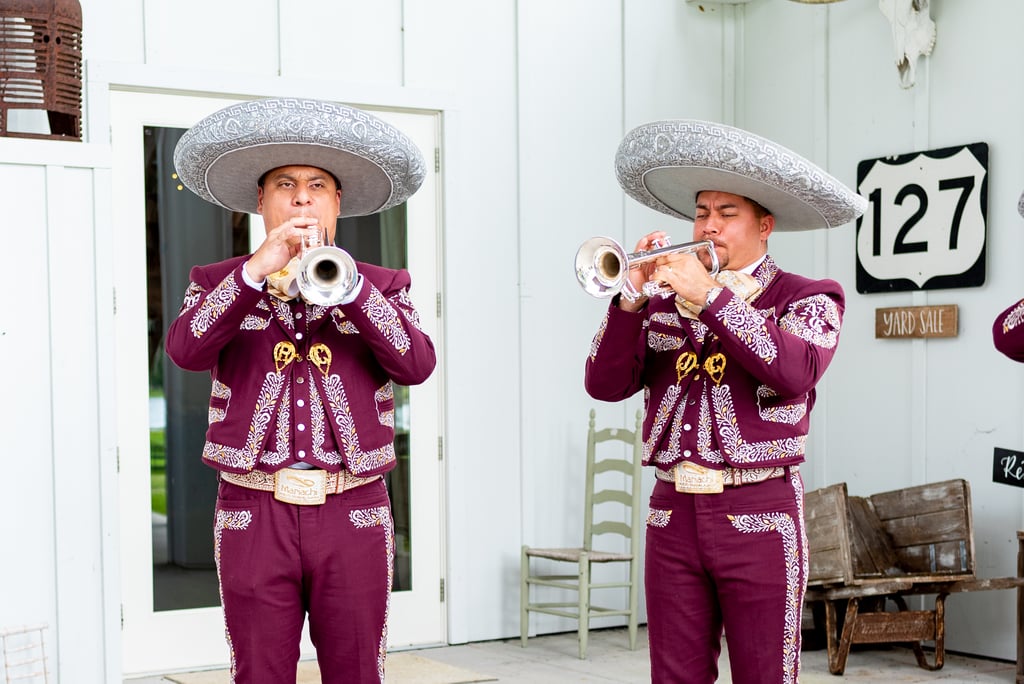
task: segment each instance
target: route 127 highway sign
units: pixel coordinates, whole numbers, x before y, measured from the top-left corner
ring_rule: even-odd
[[[856,269],[857,292],[866,293],[937,289],[982,286],[985,279],[988,147],[985,142],[863,161],[857,166],[858,192],[869,200],[868,210],[857,220]]]

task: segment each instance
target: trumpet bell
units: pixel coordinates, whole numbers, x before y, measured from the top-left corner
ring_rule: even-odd
[[[322,246],[307,251],[300,262],[296,281],[302,297],[308,302],[315,305],[332,306],[342,302],[351,294],[358,280],[358,271],[354,260],[348,253],[338,247]]]
[[[613,239],[605,237],[596,237],[586,240],[578,249],[575,259],[575,269],[578,282],[589,295],[600,298],[612,297],[621,290],[628,276],[627,254],[623,247]]]

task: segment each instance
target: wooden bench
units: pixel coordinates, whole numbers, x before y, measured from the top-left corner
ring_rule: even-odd
[[[909,643],[922,669],[937,670],[944,666],[944,601],[950,593],[1017,588],[1017,684],[1024,684],[1024,644],[1021,627],[1024,616],[1024,532],[1018,532],[1017,577],[978,579],[975,575],[975,553],[969,483],[961,478],[860,497],[849,496],[845,482],[806,493],[805,512],[810,561],[805,601],[812,609],[817,629],[825,629],[830,673],[843,674],[852,644]],[[934,610],[908,610],[906,595],[936,595]],[[934,662],[930,663],[921,644],[934,642]],[[896,610],[886,609],[891,602]]]

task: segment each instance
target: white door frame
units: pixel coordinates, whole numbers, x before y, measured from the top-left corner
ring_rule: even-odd
[[[122,664],[124,676],[228,665],[221,607],[157,612],[153,610],[151,502],[150,498],[145,268],[144,189],[142,127],[148,125],[183,128],[221,107],[249,97],[229,99],[171,92],[144,92],[110,89],[110,111],[112,160],[115,314],[117,437],[120,467],[119,478],[122,615]],[[440,114],[436,111],[421,112],[374,110],[374,114],[400,128],[421,147],[429,163],[422,189],[408,201],[408,256],[413,285],[410,295],[420,313],[422,327],[431,336],[438,351],[438,367],[428,382],[410,389],[411,434],[410,513],[415,525],[413,536],[412,590],[392,594],[388,631],[390,648],[443,643],[446,635],[445,610],[439,593],[444,569],[444,508],[442,462],[435,456],[443,425],[442,348],[436,302],[441,284],[440,187],[432,158],[440,140]],[[304,634],[301,654],[307,658],[315,652]]]

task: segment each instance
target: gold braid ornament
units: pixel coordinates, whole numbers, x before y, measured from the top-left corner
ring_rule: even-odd
[[[283,341],[276,344],[273,351],[273,355],[276,371],[279,373],[293,361],[297,358],[297,353],[294,344],[289,341]]]
[[[683,378],[687,376],[691,372],[698,366],[697,355],[692,351],[684,351],[677,359],[675,366],[677,373],[677,385],[681,384]]]
[[[332,355],[330,348],[321,342],[312,346],[308,355],[309,361],[314,364],[324,377],[327,377],[331,365]]]

